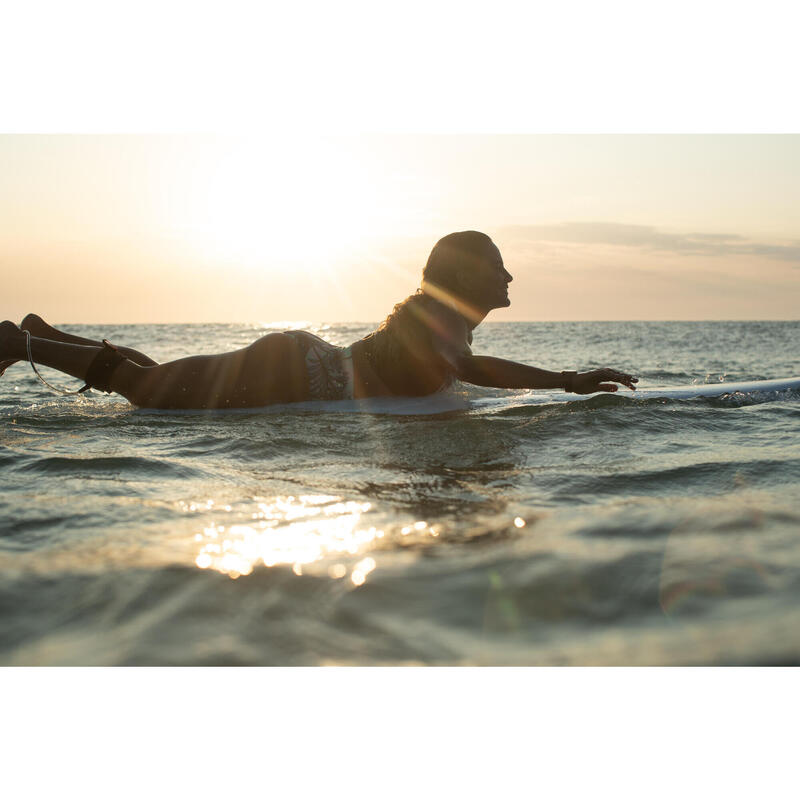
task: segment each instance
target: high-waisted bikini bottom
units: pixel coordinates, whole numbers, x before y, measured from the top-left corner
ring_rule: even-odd
[[[284,332],[296,340],[304,354],[309,386],[310,400],[334,400],[353,399],[353,372],[351,347],[343,348],[334,345],[307,331],[299,330],[292,330]]]

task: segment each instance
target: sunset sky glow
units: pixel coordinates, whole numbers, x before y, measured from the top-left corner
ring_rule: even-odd
[[[494,237],[513,276],[512,306],[492,315],[495,320],[619,319],[792,319],[800,303],[800,135],[693,135],[521,135],[199,136],[6,135],[0,138],[0,263],[27,276],[6,295],[6,314],[16,319],[33,310],[56,322],[268,322],[274,320],[377,321],[418,285],[420,269],[437,238],[453,230],[478,229]]]

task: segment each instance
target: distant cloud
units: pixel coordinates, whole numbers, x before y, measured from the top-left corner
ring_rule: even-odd
[[[593,222],[570,222],[552,225],[522,225],[504,226],[499,230],[503,235],[519,242],[551,242],[622,246],[673,253],[681,255],[722,256],[757,256],[800,264],[800,241],[795,240],[788,243],[754,241],[735,234],[697,233],[680,234],[663,232],[652,226]]]

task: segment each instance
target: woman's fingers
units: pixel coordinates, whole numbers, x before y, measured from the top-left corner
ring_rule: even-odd
[[[599,391],[616,392],[619,388],[616,384],[622,384],[635,392],[638,379],[632,375],[608,368],[604,368],[585,373],[578,373],[573,391],[580,394],[586,394]],[[616,383],[601,382],[602,381],[613,381]]]
[[[611,369],[606,368],[606,369],[601,370],[603,378],[610,379],[622,384],[635,391],[634,383],[638,382],[638,378],[626,373]]]

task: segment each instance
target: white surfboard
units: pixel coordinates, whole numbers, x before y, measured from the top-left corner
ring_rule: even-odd
[[[731,382],[655,387],[646,387],[632,391],[621,386],[616,393],[599,392],[583,395],[558,391],[530,391],[514,396],[477,398],[471,401],[471,405],[480,408],[498,405],[518,405],[578,401],[604,394],[633,399],[654,399],[658,398],[671,399],[712,398],[725,395],[740,394],[771,393],[789,390],[800,391],[800,377],[778,379],[759,381]]]
[[[260,408],[196,411],[137,409],[138,414],[167,414],[174,415],[279,413],[305,411],[345,413],[365,413],[395,415],[435,415],[453,411],[484,410],[539,404],[581,401],[601,394],[619,396],[634,400],[659,398],[672,399],[687,399],[703,397],[717,397],[728,394],[741,393],[745,394],[778,392],[788,390],[800,391],[800,377],[771,380],[641,388],[634,392],[622,387],[615,393],[600,392],[584,395],[554,391],[529,390],[512,395],[470,397],[470,388],[465,384],[466,392],[445,391],[424,397],[381,397],[359,400],[298,402],[288,405],[274,405]]]
[[[800,377],[794,377],[770,380],[742,382],[724,382],[709,384],[697,384],[680,386],[656,387],[648,387],[641,389],[637,389],[634,395],[643,398],[657,398],[684,399],[704,397],[717,397],[728,394],[741,393],[745,394],[775,392],[789,390],[800,390]]]

